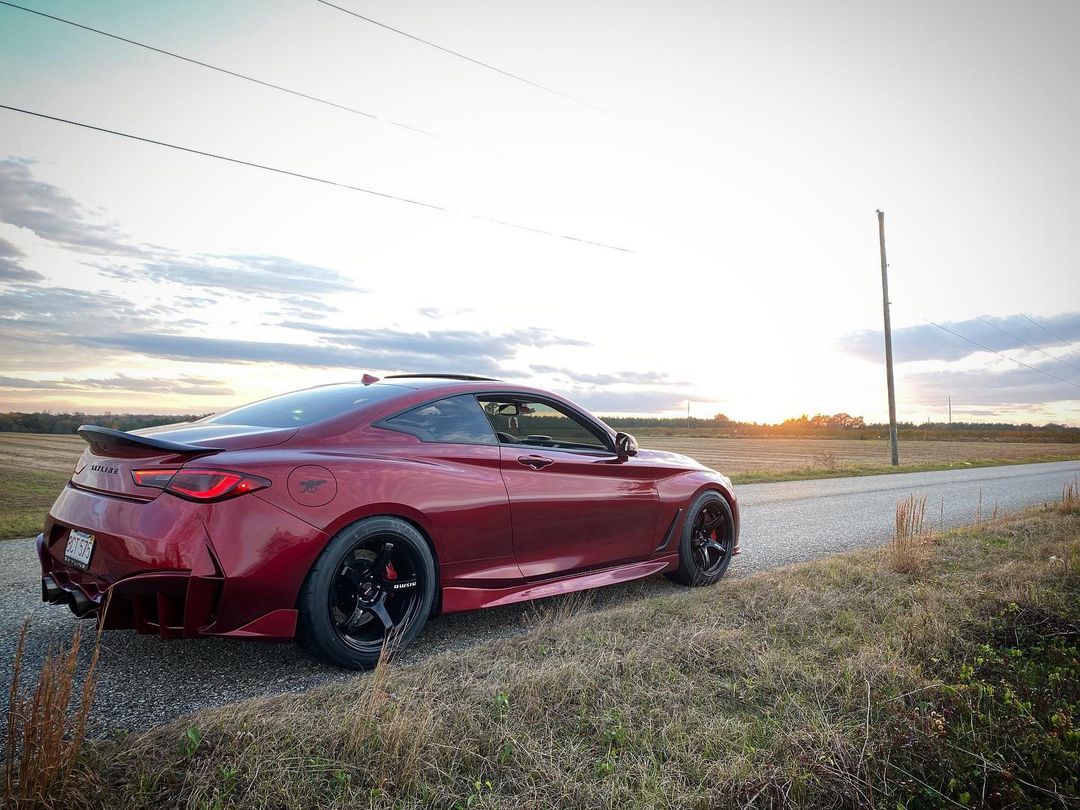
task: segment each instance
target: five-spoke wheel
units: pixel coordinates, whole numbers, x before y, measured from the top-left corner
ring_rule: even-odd
[[[368,668],[376,663],[388,639],[402,647],[418,634],[431,611],[435,588],[434,561],[426,541],[415,527],[402,519],[379,517],[360,521],[339,533],[328,545],[310,573],[300,596],[298,634],[302,643],[319,658],[330,663],[353,668]]]
[[[679,569],[668,574],[670,578],[687,585],[704,585],[711,584],[721,578],[730,564],[735,542],[735,532],[734,517],[728,502],[719,492],[711,490],[701,494],[690,507],[681,537],[679,549]]]

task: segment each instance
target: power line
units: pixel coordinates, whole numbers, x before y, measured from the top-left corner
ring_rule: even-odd
[[[540,90],[600,112],[607,112],[599,107],[490,64],[394,27],[325,0],[317,0],[317,2],[369,23],[469,62],[523,83]]]
[[[1071,342],[1066,340],[1050,330],[1046,327],[1024,314],[1020,313],[1021,316],[1036,326],[1049,334],[1067,347],[1071,346]]]
[[[1041,353],[1046,356],[1074,369],[1080,370],[1080,366],[1075,366],[1059,357],[1049,353],[1038,347],[1024,341],[992,323],[979,316],[976,316],[978,320],[1022,344]]]
[[[928,323],[982,349],[999,355],[1019,365],[1048,377],[1080,389],[1080,384],[1075,383],[1044,371],[1036,367],[1027,364],[1001,352],[993,349],[932,321],[927,320]]]
[[[0,108],[30,116],[171,149],[305,180],[358,192],[378,197],[489,223],[627,253],[635,252],[626,248],[486,216],[453,209],[439,205],[293,171],[145,137],[3,104]]]
[[[503,159],[523,163],[517,159],[465,143],[456,139],[387,118],[344,104],[287,87],[252,76],[186,56],[80,23],[4,0],[0,0],[0,5],[32,14],[47,19],[58,22],[162,55],[303,99],[321,104],[428,137],[436,139],[460,147],[493,154]]]

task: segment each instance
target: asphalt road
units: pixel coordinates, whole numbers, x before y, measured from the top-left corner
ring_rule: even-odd
[[[1080,476],[1080,461],[742,486],[737,490],[742,508],[742,555],[735,560],[728,576],[737,576],[847,550],[882,545],[891,535],[895,502],[911,494],[928,496],[927,516],[936,528],[961,525],[989,515],[996,509],[1010,511],[1060,498],[1064,483]],[[137,730],[205,707],[261,695],[300,690],[354,675],[319,664],[292,645],[216,639],[168,642],[127,631],[115,631],[104,635],[92,726],[96,733],[118,728]],[[91,632],[92,624],[75,620],[67,609],[41,604],[36,557],[30,540],[0,541],[0,578],[6,583],[0,595],[0,684],[8,684],[19,624],[27,615],[33,617],[27,646],[30,671],[49,646],[67,642],[76,624]],[[465,649],[487,640],[506,638],[524,630],[536,606],[515,605],[440,618],[431,622],[402,660],[415,661],[439,651]],[[600,609],[645,596],[683,591],[661,576],[594,591],[590,609]],[[7,703],[8,689],[0,690],[0,709]]]

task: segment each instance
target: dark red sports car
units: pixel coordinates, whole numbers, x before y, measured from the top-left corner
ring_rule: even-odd
[[[297,639],[323,661],[357,669],[375,664],[389,632],[405,645],[417,635],[430,615],[501,605],[625,581],[662,572],[684,585],[708,585],[722,577],[738,547],[739,510],[729,479],[681,455],[644,449],[563,397],[541,390],[483,378],[445,375],[400,375],[296,391],[192,422],[128,432],[86,425],[78,432],[88,443],[69,483],[54,504],[38,541],[44,601],[69,605],[78,617],[96,614],[110,595],[104,624],[172,638],[214,636]]]

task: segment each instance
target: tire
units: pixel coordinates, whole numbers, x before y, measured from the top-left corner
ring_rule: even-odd
[[[710,490],[699,495],[691,505],[681,534],[679,548],[679,568],[666,574],[674,581],[687,586],[704,586],[713,584],[723,577],[731,561],[735,543],[734,517],[727,499],[718,491]]]
[[[351,524],[332,538],[309,572],[297,602],[298,613],[297,640],[313,656],[326,663],[349,669],[369,669],[377,664],[388,636],[392,637],[395,650],[404,648],[419,634],[432,610],[436,588],[435,561],[426,540],[416,528],[405,520],[393,517],[372,517]]]

